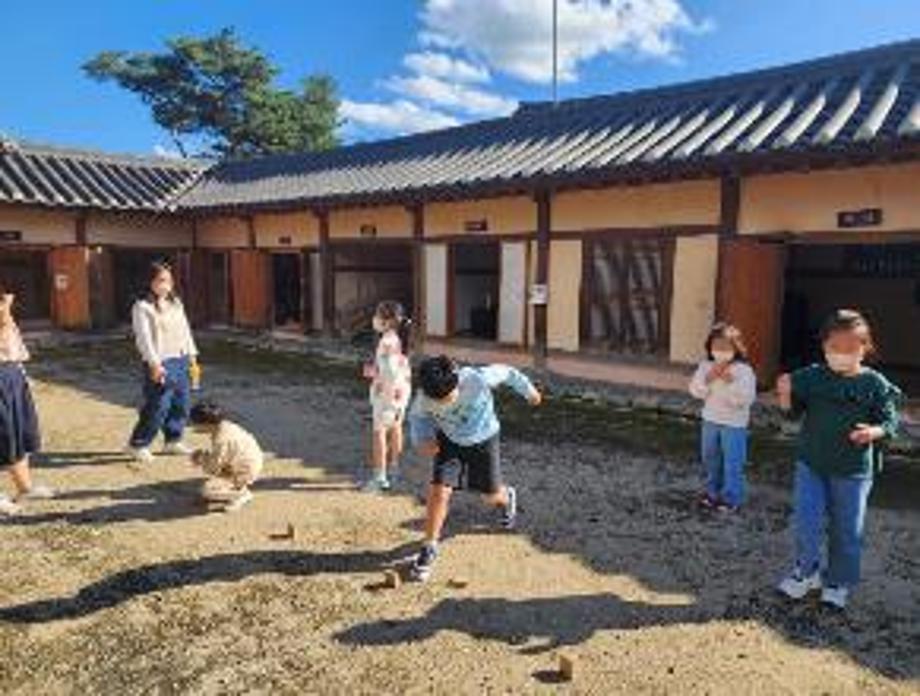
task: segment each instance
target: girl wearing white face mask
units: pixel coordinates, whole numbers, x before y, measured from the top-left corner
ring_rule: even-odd
[[[901,392],[880,373],[863,365],[863,360],[874,351],[870,327],[862,314],[852,310],[838,310],[826,321],[821,334],[825,361],[780,377],[777,386],[780,405],[795,417],[804,417],[798,445],[794,493],[795,559],[792,572],[779,584],[779,590],[790,598],[801,599],[814,590],[822,590],[822,603],[841,609],[845,607],[850,590],[859,582],[863,525],[874,473],[881,461],[880,443],[896,433]],[[828,544],[827,563],[822,573],[822,547],[824,543],[826,519]]]
[[[699,365],[689,384],[690,395],[703,400],[701,436],[701,457],[705,472],[705,489],[700,498],[700,504],[703,508],[724,511],[736,511],[743,502],[745,493],[745,478],[744,469],[747,462],[748,434],[751,407],[756,398],[756,376],[749,362],[741,333],[735,326],[721,322],[713,325],[705,344],[707,357]]]
[[[403,449],[403,425],[411,394],[411,369],[408,357],[411,322],[406,316],[402,305],[392,300],[379,303],[373,318],[373,329],[379,336],[373,363],[365,365],[364,376],[371,381],[370,397],[373,413],[371,476],[363,486],[363,490],[370,492],[380,492],[390,489],[390,479],[388,473],[396,469]]]

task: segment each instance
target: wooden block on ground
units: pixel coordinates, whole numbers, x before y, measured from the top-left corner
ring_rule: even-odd
[[[402,579],[398,571],[393,569],[384,570],[384,585],[386,588],[395,589],[400,587]]]
[[[559,672],[563,680],[567,681],[571,681],[574,679],[575,665],[574,657],[563,654],[559,656]]]
[[[469,586],[469,579],[462,577],[453,577],[448,582],[448,587],[455,589],[463,589]]]
[[[296,539],[296,528],[292,523],[288,523],[286,531],[287,533],[287,538],[294,540]]]

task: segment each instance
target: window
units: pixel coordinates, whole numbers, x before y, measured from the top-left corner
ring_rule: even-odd
[[[656,238],[648,239],[590,239],[585,241],[582,326],[582,342],[588,347],[613,352],[643,355],[666,354],[668,349],[671,289],[674,243],[673,239]]]

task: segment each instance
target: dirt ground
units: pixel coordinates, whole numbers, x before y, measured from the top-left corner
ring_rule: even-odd
[[[163,457],[139,470],[119,454],[133,421],[138,391],[136,369],[125,347],[82,347],[39,353],[31,371],[47,443],[36,474],[63,492],[58,500],[31,504],[26,515],[0,525],[0,686],[2,694],[106,693],[332,693],[713,693],[863,694],[920,692],[920,512],[914,487],[913,506],[873,507],[868,520],[865,582],[845,616],[780,600],[770,588],[789,563],[789,493],[786,487],[758,477],[743,515],[725,518],[698,513],[690,503],[698,486],[697,470],[688,454],[661,455],[649,430],[649,453],[588,442],[544,415],[539,439],[511,428],[503,447],[507,477],[520,487],[522,516],[516,533],[497,532],[493,515],[468,496],[457,497],[436,575],[428,585],[407,584],[396,590],[380,588],[382,570],[405,561],[417,547],[422,509],[418,497],[428,472],[424,462],[406,462],[397,492],[375,498],[354,492],[353,477],[364,456],[368,407],[351,367],[214,345],[205,346],[206,393],[227,405],[273,454],[252,505],[235,515],[205,514],[195,499],[197,475],[183,459]],[[557,668],[560,653],[576,659],[574,682],[561,684]],[[290,522],[297,529],[294,540],[276,538]],[[630,415],[610,413],[612,432]],[[673,435],[667,422],[660,424],[662,441]]]

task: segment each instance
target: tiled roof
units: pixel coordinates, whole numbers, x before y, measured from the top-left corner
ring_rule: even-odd
[[[199,178],[205,167],[202,163],[161,158],[103,154],[97,152],[61,149],[18,142],[0,138],[0,202],[19,203],[56,207],[79,208],[85,207],[116,210],[162,210]]]
[[[487,189],[522,188],[538,183],[639,176],[662,177],[724,171],[758,161],[777,163],[807,157],[920,153],[920,39],[773,69],[655,89],[553,103],[524,104],[513,116],[423,134],[309,154],[278,156],[224,163],[212,169],[178,203],[193,208],[253,207],[383,200]]]

